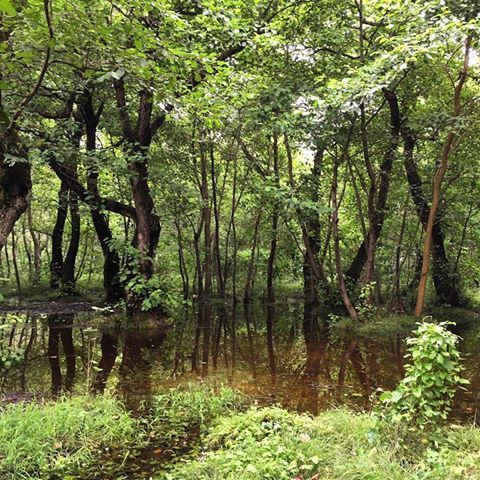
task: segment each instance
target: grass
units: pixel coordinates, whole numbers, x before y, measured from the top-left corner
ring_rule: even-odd
[[[405,456],[405,446],[401,446],[395,436],[386,437],[379,433],[378,425],[373,417],[367,414],[355,414],[346,410],[334,410],[325,412],[314,418],[290,412],[274,407],[255,409],[226,418],[220,419],[203,439],[204,450],[195,459],[177,463],[166,472],[158,475],[157,480],[178,480],[189,478],[200,480],[290,480],[294,479],[313,480],[366,480],[427,480],[480,479],[480,430],[468,427],[446,428],[441,432],[444,439],[436,450],[425,446],[411,455]]]
[[[174,389],[166,393],[155,397],[153,403],[148,422],[149,437],[156,439],[156,445],[167,453],[170,457],[189,450],[195,447],[198,442],[200,435],[206,432],[213,419],[239,411],[245,407],[246,398],[229,388],[221,387],[215,390],[207,386],[188,384]]]
[[[190,452],[197,446],[201,435],[215,418],[238,411],[245,406],[245,398],[227,388],[214,389],[204,386],[187,385],[155,397],[152,409],[139,418],[131,416],[119,401],[107,396],[64,398],[54,403],[9,405],[0,412],[0,479],[8,480],[84,478],[87,471],[90,478],[115,478],[123,471],[125,459],[131,465],[148,451],[161,450],[162,456],[152,460],[163,461]],[[98,477],[99,469],[102,476]]]
[[[7,406],[0,414],[0,478],[7,480],[52,478],[56,475],[62,478],[66,473],[80,469],[93,464],[97,461],[102,450],[106,448],[125,448],[136,439],[136,422],[123,408],[118,401],[105,396],[96,398],[80,397],[60,400],[55,403],[39,404],[20,404]]]
[[[409,435],[407,441],[386,424],[366,413],[357,414],[345,409],[336,409],[325,412],[316,417],[290,412],[278,407],[246,408],[246,399],[230,389],[188,385],[155,397],[152,409],[136,418],[127,413],[121,403],[109,397],[76,397],[46,404],[20,404],[5,408],[0,415],[0,478],[7,480],[98,478],[116,478],[170,480],[193,478],[197,480],[440,480],[480,480],[480,429],[455,425],[443,427],[437,436],[441,440],[435,445],[425,441],[425,437]],[[156,454],[145,458],[146,451]]]

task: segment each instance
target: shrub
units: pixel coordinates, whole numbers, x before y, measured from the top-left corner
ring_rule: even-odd
[[[401,423],[421,429],[434,428],[446,420],[450,411],[453,398],[457,388],[468,381],[461,377],[460,353],[457,347],[459,337],[447,330],[448,322],[434,323],[424,322],[419,323],[413,337],[407,339],[408,349],[407,358],[411,361],[405,366],[406,375],[395,390],[391,392],[385,392],[381,397],[385,410],[384,415],[390,420],[397,424]]]

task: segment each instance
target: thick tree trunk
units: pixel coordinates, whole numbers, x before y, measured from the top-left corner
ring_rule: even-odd
[[[313,304],[318,302],[319,287],[323,286],[326,290],[326,282],[322,265],[319,258],[321,247],[321,229],[320,220],[318,212],[311,209],[307,211],[299,211],[302,231],[302,236],[305,249],[303,268],[304,292],[305,302]],[[319,194],[320,178],[324,151],[321,146],[317,151],[314,157],[314,163],[309,178],[308,190],[310,201],[316,206],[319,201]],[[287,150],[289,161],[289,171],[292,171],[291,160],[288,143],[286,141]],[[292,178],[291,183],[294,183]]]
[[[31,180],[30,166],[27,161],[19,161],[13,164],[5,161],[6,154],[14,154],[15,156],[25,158],[25,153],[21,147],[19,138],[14,131],[11,131],[4,140],[1,140],[1,133],[9,124],[8,118],[2,108],[0,103],[0,212],[0,251],[6,243],[7,238],[11,232],[15,223],[28,206],[32,187]]]
[[[134,161],[131,165],[132,176],[131,181],[133,195],[133,199],[137,217],[134,244],[139,251],[140,256],[138,265],[140,274],[147,280],[152,277],[154,269],[153,259],[159,239],[160,231],[160,224],[158,216],[154,212],[154,204],[148,183],[148,171],[146,157],[139,161]]]
[[[2,102],[2,92],[0,87],[0,251],[6,243],[8,237],[15,223],[28,206],[32,187],[30,166],[27,160],[27,155],[22,146],[16,130],[7,113]],[[0,18],[0,46],[9,49],[8,41],[10,33],[2,23],[3,18]],[[8,153],[24,159],[13,164],[5,161],[5,157]],[[0,81],[2,78],[2,69],[0,64]],[[30,100],[34,96],[35,90],[30,94]],[[36,84],[40,85],[43,75]],[[25,98],[24,105],[28,104]]]
[[[148,183],[148,152],[153,136],[158,128],[162,125],[165,119],[164,112],[152,120],[153,102],[153,93],[146,87],[140,94],[136,126],[133,127],[128,111],[124,81],[120,79],[114,83],[117,104],[125,145],[125,154],[130,157],[129,166],[131,174],[130,182],[135,212],[136,225],[133,246],[138,250],[136,259],[130,259],[135,262],[134,269],[143,282],[147,282],[152,277],[154,270],[154,257],[160,234],[160,219],[154,211],[154,203]],[[137,311],[141,309],[145,294],[139,295],[130,289],[127,293],[127,303],[130,310]]]

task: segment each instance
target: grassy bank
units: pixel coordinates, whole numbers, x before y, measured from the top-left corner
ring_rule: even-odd
[[[196,458],[177,463],[169,471],[158,476],[159,480],[177,480],[189,478],[200,480],[253,480],[260,479],[281,480],[301,479],[308,480],[367,479],[371,480],[480,479],[480,429],[455,426],[445,427],[438,436],[443,439],[437,447],[428,444],[425,439],[412,437],[409,444],[404,444],[394,432],[385,433],[385,426],[379,425],[371,415],[354,413],[344,410],[334,410],[325,412],[314,418],[289,412],[279,408],[263,408],[220,419],[203,439],[203,450]]]
[[[410,435],[406,441],[389,427],[369,414],[357,414],[343,409],[327,411],[316,417],[289,412],[277,407],[259,408],[246,406],[245,399],[227,388],[188,387],[171,391],[155,398],[151,409],[136,417],[127,413],[119,401],[106,397],[65,399],[51,404],[14,405],[3,410],[0,416],[0,478],[8,480],[45,479],[127,478],[131,480],[152,477],[158,480],[180,480],[191,478],[198,480],[241,480],[275,479],[332,480],[336,479],[405,480],[480,479],[480,429],[467,426],[450,425],[441,428],[436,445],[420,435]]]
[[[137,436],[136,421],[123,408],[121,404],[112,398],[104,397],[91,398],[84,397],[63,400],[53,403],[40,405],[34,404],[20,404],[7,406],[0,414],[0,478],[6,480],[64,478],[67,473],[77,471],[95,464],[102,454],[113,448],[125,448],[134,443]]]

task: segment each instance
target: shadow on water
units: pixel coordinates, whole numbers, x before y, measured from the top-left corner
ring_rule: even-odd
[[[369,408],[373,394],[379,389],[392,389],[404,374],[403,360],[404,342],[400,334],[380,332],[354,336],[351,332],[330,328],[322,311],[315,306],[292,303],[269,305],[246,305],[233,308],[224,304],[204,303],[183,311],[173,320],[149,316],[127,320],[122,313],[106,316],[81,313],[59,313],[47,315],[7,314],[0,317],[0,347],[4,360],[0,367],[0,394],[9,401],[28,399],[35,396],[54,397],[64,392],[113,392],[123,399],[128,408],[134,411],[149,405],[153,395],[186,382],[208,382],[215,385],[226,384],[247,394],[261,404],[279,403],[288,408],[315,413],[335,405],[345,404],[354,408]],[[457,414],[476,412],[479,403],[480,377],[475,366],[478,359],[478,334],[474,326],[470,334],[464,332],[463,350],[468,354],[467,373],[472,382],[470,391],[458,396]]]

